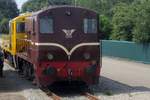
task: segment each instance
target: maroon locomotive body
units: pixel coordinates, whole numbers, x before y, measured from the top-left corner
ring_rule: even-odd
[[[101,66],[101,54],[99,42],[100,37],[99,28],[99,17],[97,13],[93,11],[84,8],[68,6],[60,6],[58,7],[50,7],[44,10],[42,10],[32,14],[32,16],[28,17],[26,23],[26,33],[28,37],[26,41],[30,42],[26,47],[26,55],[22,54],[23,53],[18,54],[17,60],[18,62],[19,70],[23,70],[24,74],[29,77],[33,77],[33,74],[38,82],[43,86],[45,86],[55,83],[53,82],[66,81],[80,81],[84,82],[88,85],[94,84],[98,83],[100,74]]]

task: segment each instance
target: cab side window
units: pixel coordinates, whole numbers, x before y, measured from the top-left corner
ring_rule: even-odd
[[[17,25],[17,29],[16,27],[17,33],[25,33],[25,23],[23,22],[18,22]]]
[[[84,33],[92,33],[90,34],[94,33],[97,33],[97,20],[95,19],[89,19],[85,18],[84,21]]]

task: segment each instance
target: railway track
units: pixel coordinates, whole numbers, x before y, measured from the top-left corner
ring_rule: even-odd
[[[88,97],[88,100],[101,100],[99,98],[92,94],[87,92],[84,92],[86,93],[82,93],[84,94],[87,99]]]
[[[62,98],[63,97],[59,96],[53,92],[48,89],[42,89],[44,92],[54,100],[62,100]],[[86,100],[101,100],[99,98],[92,94],[88,92],[83,92],[85,93],[81,93],[81,96],[85,96],[84,97],[88,99]]]
[[[44,92],[50,97],[54,100],[62,100],[62,98],[63,97],[59,96],[53,92],[51,91],[47,88],[42,88],[40,89]],[[84,97],[88,99],[86,100],[101,100],[99,98],[92,94],[88,92],[83,92],[82,91],[81,96],[85,96]],[[11,66],[12,66],[7,59],[6,61],[5,59],[5,63],[6,63]]]
[[[61,100],[62,98],[54,93],[48,89],[42,89],[44,92],[54,100]]]

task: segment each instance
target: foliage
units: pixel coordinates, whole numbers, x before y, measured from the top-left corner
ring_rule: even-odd
[[[103,15],[107,15],[109,17],[113,16],[112,15],[112,10],[114,6],[120,2],[129,3],[133,2],[135,0],[76,0],[76,4],[79,6],[81,6],[92,9],[98,12]]]
[[[9,31],[8,32],[9,26],[9,20],[7,18],[3,18],[3,19],[0,23],[0,28],[1,26],[0,31],[2,33],[8,33]]]
[[[112,27],[113,29],[110,39],[121,40],[131,41],[132,39],[132,31],[134,26],[133,22],[134,24],[132,6],[129,6],[125,3],[119,3],[118,6],[117,4],[113,10],[114,14],[112,20],[113,27]]]
[[[13,0],[0,0],[0,21],[2,18],[6,18],[11,19],[15,17],[19,14],[19,10],[17,8],[16,2]]]
[[[133,41],[137,42],[144,43],[150,42],[150,19],[149,21],[150,15],[150,0],[144,0],[141,2],[142,1],[138,2],[135,2],[137,3],[133,4],[135,8],[134,8],[136,12],[135,22],[135,26],[133,30]]]
[[[94,10],[100,14],[100,26],[101,32],[105,33],[104,39],[108,39],[123,40],[127,41],[144,42],[150,42],[150,19],[149,21],[150,15],[150,0],[29,0],[23,5],[22,10],[22,12],[31,11],[36,11],[44,7],[46,7],[50,5],[63,5],[65,4],[70,5],[74,5],[88,8]]]
[[[23,4],[21,11],[21,12],[25,12],[29,11],[27,12],[37,11],[45,7],[47,7],[51,5],[68,5],[72,3],[72,1],[70,0],[28,0],[27,2]]]
[[[98,11],[99,9],[99,5],[100,1],[99,3],[100,0],[76,0],[76,5],[79,6],[85,7],[91,9]],[[73,5],[75,5],[74,3]]]
[[[150,19],[149,21],[150,15],[150,0],[137,0],[130,4],[130,5],[123,3],[119,4],[115,6],[113,12],[114,10],[113,19],[112,17],[113,30],[110,38],[112,39],[119,40],[133,41],[141,43],[145,43],[150,42]]]
[[[0,0],[0,32],[4,33],[8,33],[9,28],[8,30],[9,26],[8,28],[9,24],[9,20],[15,17],[19,14],[19,10],[17,8],[16,2],[13,0]]]
[[[113,15],[114,13],[115,15],[115,11],[113,14],[113,8],[115,8],[116,5],[121,2],[128,4],[134,1],[135,0],[77,0],[77,5],[80,6],[86,7],[92,9],[96,11],[100,14],[100,28],[101,30],[104,34],[104,39],[109,39],[113,26],[112,23],[111,19],[112,20]]]
[[[103,34],[104,32],[104,37],[102,38],[109,39],[110,34],[112,30],[112,26],[108,17],[104,15],[100,15],[100,19],[99,17],[100,21],[99,24],[100,22],[100,30]]]

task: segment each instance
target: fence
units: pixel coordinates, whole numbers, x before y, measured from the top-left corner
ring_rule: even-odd
[[[148,44],[138,44],[133,42],[121,41],[105,40],[103,40],[102,43],[102,52],[103,56],[110,56],[115,57],[126,58],[132,60],[139,61],[141,62],[150,64],[150,43]]]

